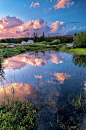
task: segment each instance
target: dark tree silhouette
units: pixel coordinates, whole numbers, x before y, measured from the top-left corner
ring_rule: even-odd
[[[34,33],[34,38],[35,36],[35,31]]]
[[[44,32],[43,33],[43,37],[45,37]]]
[[[37,34],[36,32],[36,36],[37,38]]]
[[[76,36],[76,33],[73,35]]]

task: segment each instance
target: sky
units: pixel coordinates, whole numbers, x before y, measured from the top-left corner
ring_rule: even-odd
[[[37,33],[37,36],[42,36],[44,31],[45,36],[55,36],[68,35],[72,34],[79,33],[82,31],[86,31],[86,0],[0,0],[0,39],[9,38],[15,38],[28,37],[32,37],[34,36],[34,32]]]

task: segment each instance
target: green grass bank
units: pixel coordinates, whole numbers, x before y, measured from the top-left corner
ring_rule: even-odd
[[[80,55],[86,55],[86,48],[76,48],[65,45],[68,43],[54,44],[52,44],[48,42],[47,45],[44,41],[42,45],[42,42],[41,44],[37,43],[39,44],[35,43],[37,44],[29,44],[31,45],[25,44],[27,45],[23,44],[16,44],[18,45],[14,48],[12,48],[8,47],[8,43],[7,46],[5,43],[6,47],[4,49],[4,44],[0,44],[0,63],[3,62],[4,57],[5,58],[11,57],[15,55],[18,55],[22,53],[33,51],[44,51],[48,50],[61,51],[67,52]]]

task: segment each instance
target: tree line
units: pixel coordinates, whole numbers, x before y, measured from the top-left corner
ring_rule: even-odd
[[[10,38],[2,39],[1,38],[0,43],[21,43],[22,41],[26,41],[27,42],[28,40],[32,40],[35,42],[33,43],[38,42],[43,42],[41,41],[51,42],[56,39],[60,39],[61,43],[69,43],[73,42],[73,37],[57,36],[51,37],[50,36],[46,37],[45,36],[43,31],[43,35],[39,37],[38,38],[37,33],[34,33],[34,37],[30,37],[20,38]]]

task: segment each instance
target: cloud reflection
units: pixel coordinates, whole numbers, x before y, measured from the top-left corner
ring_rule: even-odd
[[[51,80],[47,79],[47,83],[53,84],[57,84],[57,82],[54,82],[53,78],[49,79]]]
[[[34,75],[36,79],[40,78],[41,80],[42,76],[43,75]]]
[[[36,98],[37,96],[36,91],[34,87],[28,84],[24,83],[13,83],[9,84],[7,86],[7,83],[4,87],[4,89],[1,85],[0,88],[0,100],[1,102],[4,98],[5,100],[7,95],[11,101],[13,97],[13,87],[14,89],[14,99],[18,98],[19,99],[23,101],[25,101],[28,97],[32,98]],[[5,97],[5,93],[6,91],[6,95]]]
[[[52,60],[51,63],[57,63],[55,64],[63,63],[65,61],[63,59],[55,54],[51,54],[52,59],[51,57]]]
[[[46,63],[47,65],[50,60],[52,64],[53,63],[57,63],[55,64],[63,63],[64,62],[64,58],[63,58],[57,53],[58,54],[54,54],[54,52],[51,52],[51,54],[47,54],[49,53],[45,52],[45,57],[42,52],[39,52],[37,56],[35,56],[35,53],[31,55],[29,53],[23,54],[18,55],[11,58],[9,58],[5,60],[4,60],[3,64],[5,68],[6,67],[8,69],[13,69],[13,70],[17,69],[21,69],[26,66],[28,65],[26,64],[29,64],[33,66],[40,66],[41,67],[45,65]]]
[[[86,88],[86,82],[85,80],[84,85]]]
[[[71,78],[71,75],[64,73],[56,73],[55,71],[54,76],[56,76],[56,78],[60,84],[64,84],[64,80],[69,78],[70,76]]]
[[[84,89],[86,92],[86,81],[84,81],[84,87],[85,85]]]

